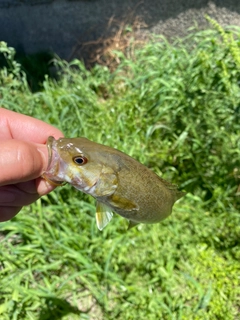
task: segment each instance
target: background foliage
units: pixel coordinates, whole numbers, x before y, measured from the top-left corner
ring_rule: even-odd
[[[118,63],[113,73],[108,67],[97,65],[88,71],[79,59],[68,63],[58,59],[54,61],[57,80],[46,76],[39,91],[33,93],[30,87],[29,79],[21,66],[14,58],[14,50],[1,42],[0,49],[6,63],[0,70],[0,103],[3,107],[39,118],[60,128],[67,137],[82,136],[117,148],[136,158],[162,176],[188,191],[188,195],[176,204],[172,216],[162,223],[155,225],[143,225],[126,232],[127,222],[116,214],[110,225],[102,233],[97,230],[94,218],[95,205],[92,199],[68,186],[60,188],[25,209],[13,220],[0,225],[0,315],[2,319],[176,319],[237,319],[240,311],[240,253],[239,244],[240,234],[239,197],[236,193],[239,182],[240,126],[240,97],[239,84],[240,78],[239,29],[231,27],[224,30],[212,20],[216,30],[194,31],[186,38],[170,44],[165,38],[153,36],[145,45],[138,48],[130,45],[124,52],[116,51],[112,53]]]

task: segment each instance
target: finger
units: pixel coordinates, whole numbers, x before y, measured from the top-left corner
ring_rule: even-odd
[[[49,182],[42,178],[38,178],[38,180],[37,178],[35,182],[36,184],[36,188],[37,192],[39,195],[40,196],[46,195],[47,194],[54,190],[57,187],[53,185],[49,183]]]
[[[50,192],[56,188],[56,186],[52,185],[49,183],[44,179],[40,177],[34,180],[29,181],[15,184],[15,188],[16,187],[23,192],[30,195],[33,194],[35,194],[39,196],[42,196]],[[9,186],[3,186],[5,187],[0,187],[0,191],[1,193],[2,188],[5,188]]]
[[[7,138],[16,139],[24,141],[30,141],[42,144],[45,144],[49,136],[53,136],[57,139],[63,137],[63,133],[59,130],[51,125],[48,124],[40,120],[24,115],[2,108],[0,108],[0,139],[5,139]]]
[[[48,153],[46,145],[38,145],[31,143],[15,140],[8,140],[6,141],[0,141],[0,166],[1,170],[0,181],[0,186],[2,185],[13,184],[26,181],[33,180],[41,176],[46,169],[48,164]]]
[[[15,216],[22,208],[23,207],[14,207],[2,206],[4,207],[0,207],[0,222],[6,221],[9,220]]]
[[[6,186],[0,187],[0,207],[3,206],[21,207],[24,206],[31,204],[36,201],[39,197],[40,196],[36,193],[28,193],[23,190],[19,189],[16,185],[8,185],[10,186]]]

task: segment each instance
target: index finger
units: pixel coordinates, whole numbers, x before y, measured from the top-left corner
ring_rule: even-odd
[[[0,108],[0,139],[15,139],[43,144],[45,144],[49,136],[53,136],[57,139],[63,136],[62,132],[58,129],[40,120],[24,115],[2,108]]]

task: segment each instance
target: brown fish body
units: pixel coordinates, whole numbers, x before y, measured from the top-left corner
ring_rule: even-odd
[[[100,230],[111,220],[111,210],[130,220],[131,226],[140,223],[156,223],[162,220],[171,214],[173,203],[184,195],[177,187],[162,179],[149,169],[137,161],[126,154],[116,149],[93,142],[85,138],[73,138],[71,139],[63,138],[56,140],[50,136],[48,142],[48,146],[50,155],[49,164],[49,168],[43,176],[48,180],[54,183],[68,182],[81,191],[92,195],[97,201],[97,222]]]
[[[122,216],[130,220],[141,223],[155,223],[160,221],[169,215],[170,215],[174,203],[182,193],[178,192],[175,188],[171,189],[172,186],[162,179],[149,169],[140,163],[126,155],[121,153],[115,158],[118,165],[118,178],[120,182],[113,195],[102,200],[105,204],[110,204],[113,210]],[[130,199],[130,202],[134,205],[130,210],[126,210],[129,205],[128,201],[124,201],[123,199]],[[121,201],[121,207],[117,204]]]

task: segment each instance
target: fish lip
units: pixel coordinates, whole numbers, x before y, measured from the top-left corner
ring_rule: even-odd
[[[48,166],[46,171],[50,171],[52,169],[52,165],[54,165],[56,159],[60,157],[57,156],[56,141],[57,141],[53,136],[49,136],[47,141],[48,155]]]
[[[54,140],[57,141],[54,138],[53,136],[49,136],[46,143],[47,144],[48,152],[48,161],[47,172],[51,164],[52,160],[52,156],[53,152],[52,153],[52,148],[54,141]]]
[[[57,140],[52,136],[49,136],[47,140],[48,156],[48,165],[46,170],[43,174],[42,177],[47,181],[54,186],[59,186],[64,184],[64,181],[59,181],[53,178],[56,173],[54,169],[56,168],[56,163],[58,167],[59,165],[59,154],[58,156],[56,145]]]

